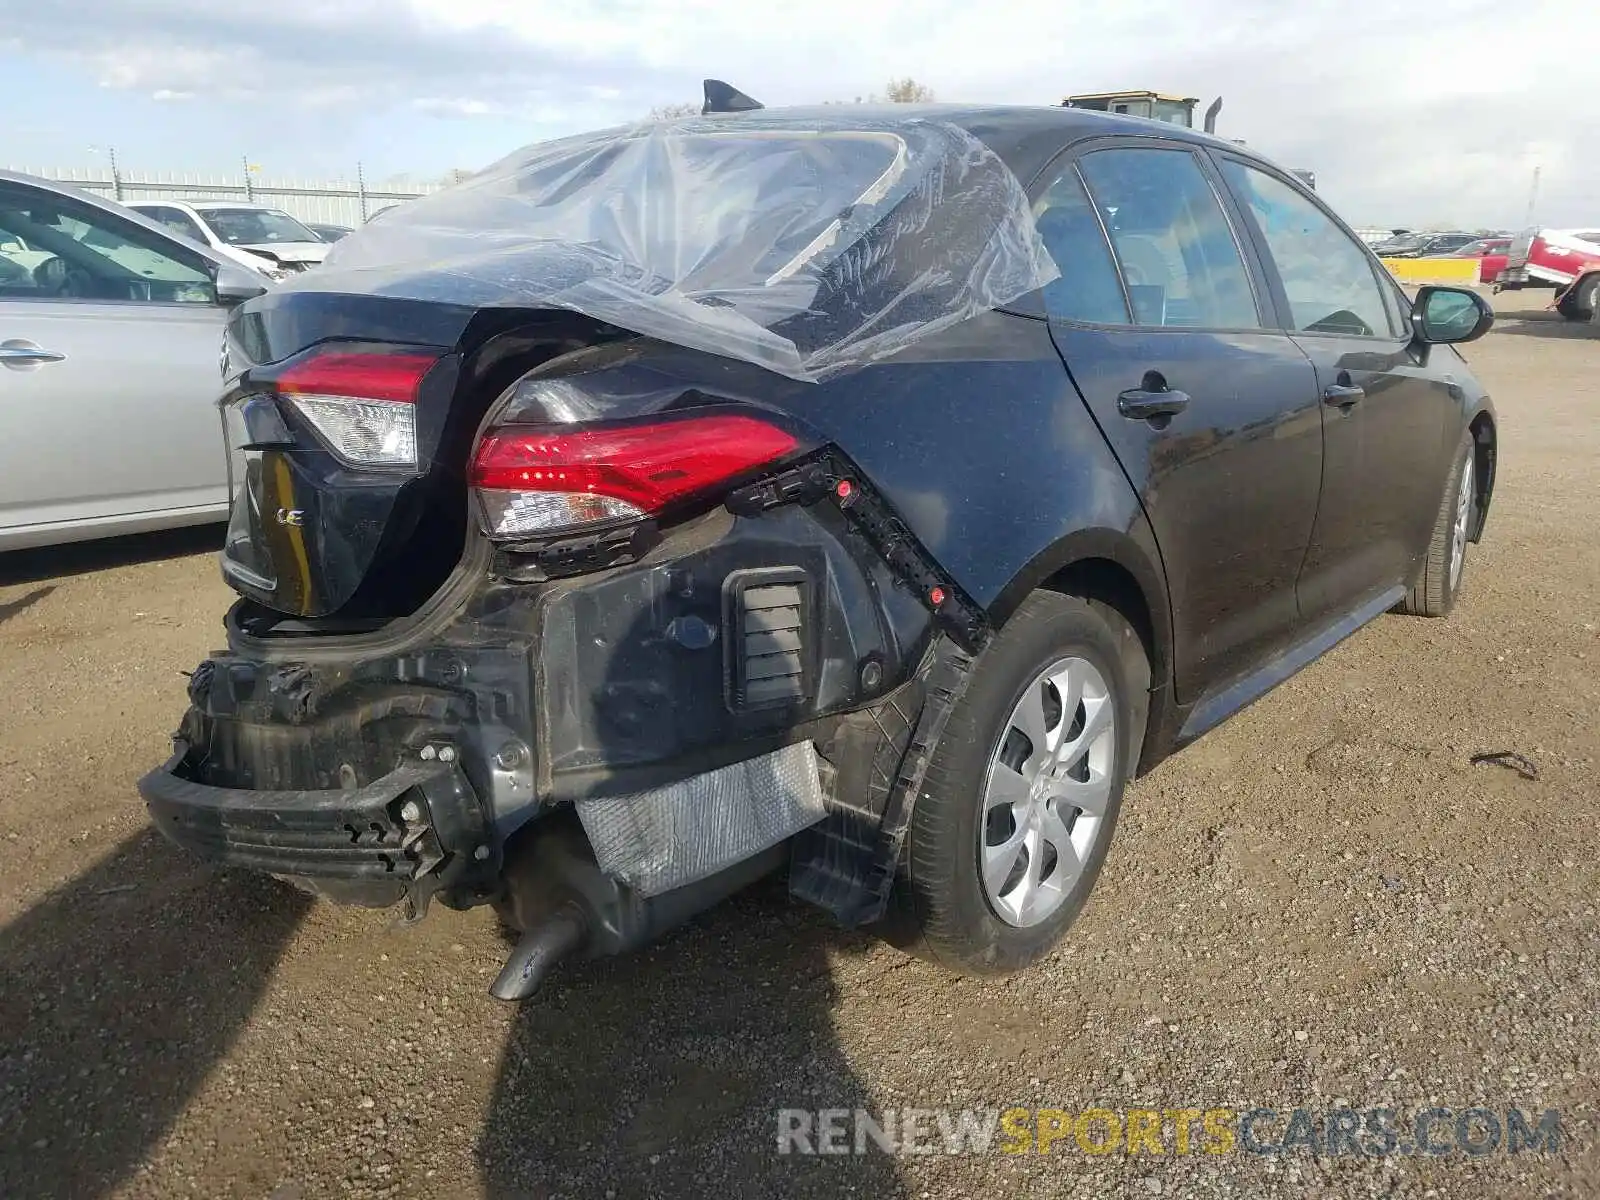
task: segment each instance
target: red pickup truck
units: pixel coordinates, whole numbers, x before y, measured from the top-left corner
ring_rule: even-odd
[[[1567,320],[1592,320],[1600,324],[1600,229],[1529,229],[1518,235],[1509,246],[1507,263],[1496,281],[1496,291],[1533,287],[1552,287],[1556,289],[1555,307]]]

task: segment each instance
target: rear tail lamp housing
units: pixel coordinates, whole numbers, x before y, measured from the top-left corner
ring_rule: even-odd
[[[791,433],[749,414],[722,410],[701,410],[648,421],[574,428],[509,424],[488,429],[479,440],[470,475],[485,533],[497,540],[537,539],[605,525],[654,518],[679,505],[718,494],[762,468],[791,454],[799,444]]]
[[[424,378],[440,359],[440,352],[420,350],[354,349],[334,347],[320,349],[279,372],[273,384],[341,461],[358,468],[416,469],[418,463],[416,400]]]

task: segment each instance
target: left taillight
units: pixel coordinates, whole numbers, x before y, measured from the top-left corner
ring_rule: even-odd
[[[313,428],[339,458],[356,467],[409,468],[417,467],[416,400],[424,378],[443,355],[428,350],[358,351],[331,349],[318,352],[282,370],[273,381],[277,390]]]
[[[479,441],[469,479],[476,493],[483,527],[490,538],[530,538],[578,530],[584,527],[656,516],[677,503],[720,490],[794,451],[799,443],[790,433],[755,417],[734,413],[709,413],[653,422],[600,428],[546,429],[512,425],[489,429]]]

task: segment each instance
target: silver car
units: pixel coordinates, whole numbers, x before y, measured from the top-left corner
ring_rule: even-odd
[[[0,551],[221,520],[227,512],[227,468],[216,405],[223,326],[230,306],[263,292],[270,281],[115,203],[69,186],[0,170]]]

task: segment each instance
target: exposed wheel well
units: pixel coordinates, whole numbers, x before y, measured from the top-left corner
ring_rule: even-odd
[[[1496,428],[1488,412],[1480,412],[1469,424],[1474,446],[1474,465],[1476,488],[1476,512],[1470,539],[1475,542],[1481,537],[1494,484],[1497,454]]]
[[[1132,624],[1142,643],[1151,669],[1152,682],[1166,679],[1168,670],[1163,647],[1156,636],[1154,624],[1147,600],[1135,577],[1124,567],[1111,559],[1087,558],[1073,562],[1046,579],[1040,586],[1044,589],[1100,601],[1115,609]]]

